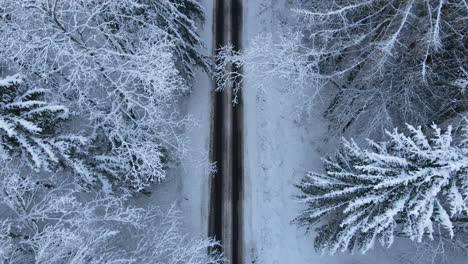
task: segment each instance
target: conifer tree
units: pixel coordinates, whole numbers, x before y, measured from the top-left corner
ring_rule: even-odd
[[[91,139],[85,136],[61,133],[57,131],[68,118],[68,108],[62,105],[50,103],[44,98],[47,90],[42,88],[29,88],[24,81],[22,75],[17,74],[0,80],[0,158],[5,161],[26,160],[26,165],[37,171],[44,170],[50,172],[56,172],[60,167],[65,168],[77,177],[77,181],[88,187],[102,189],[108,193],[112,192],[112,187],[108,177],[96,168],[98,160],[94,151],[91,147]]]
[[[56,124],[67,117],[68,109],[62,105],[52,104],[42,99],[46,91],[45,89],[26,89],[21,85],[23,82],[21,75],[17,74],[0,80],[0,155],[5,159],[18,155],[27,158],[35,169],[49,169],[60,162],[54,146],[53,131]]]
[[[150,9],[154,9],[154,14],[156,14],[159,26],[165,29],[169,35],[170,39],[174,41],[174,52],[178,60],[182,64],[180,71],[190,78],[194,77],[193,66],[197,65],[208,71],[210,66],[206,57],[199,50],[204,47],[203,42],[198,33],[197,22],[204,22],[205,18],[204,9],[202,5],[195,0],[179,0],[159,1],[149,0],[145,2]]]
[[[387,133],[389,140],[380,144],[369,140],[370,149],[361,148],[353,141],[344,141],[343,146],[336,156],[324,160],[326,174],[310,172],[298,186],[303,193],[299,198],[309,207],[295,220],[301,225],[311,227],[322,222],[318,229],[318,235],[315,240],[315,249],[333,254],[338,250],[364,253],[373,247],[376,241],[388,247],[393,243],[395,233],[399,232],[415,241],[420,242],[425,238],[433,239],[434,235],[455,238],[457,228],[463,228],[468,212],[468,127],[466,126],[460,141],[455,141],[450,126],[445,133],[435,125],[431,126],[435,134],[431,138],[427,138],[421,129],[408,125],[410,132],[409,136],[395,130]],[[323,225],[324,218],[330,221]]]

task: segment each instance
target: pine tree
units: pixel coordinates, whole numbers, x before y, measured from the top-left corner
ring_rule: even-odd
[[[59,133],[58,129],[68,118],[68,110],[65,106],[48,102],[44,99],[47,89],[29,89],[25,83],[22,75],[18,74],[0,79],[0,160],[9,161],[27,160],[26,165],[37,171],[44,170],[50,172],[55,172],[61,167],[76,176],[78,182],[89,188],[101,189],[110,194],[114,190],[107,176],[96,168],[99,161],[92,147],[92,139],[79,135]]]
[[[46,89],[26,89],[21,85],[23,82],[21,75],[17,74],[0,80],[0,154],[4,160],[16,156],[20,156],[25,158],[30,161],[31,166],[36,169],[50,169],[59,164],[59,156],[54,145],[58,142],[53,139],[53,133],[55,128],[58,123],[66,118],[68,114],[68,109],[62,105],[52,104],[45,101],[43,97],[46,92]]]
[[[150,8],[154,9],[160,27],[166,29],[170,37],[174,42],[174,52],[178,60],[181,64],[181,71],[190,78],[194,78],[193,66],[197,65],[208,71],[211,69],[206,56],[198,51],[205,46],[198,33],[197,23],[205,20],[204,8],[201,4],[194,0],[182,0],[156,1],[150,0],[147,4]]]
[[[457,228],[467,222],[456,220],[465,219],[468,214],[468,125],[464,128],[461,141],[455,142],[450,126],[444,134],[437,126],[433,125],[434,135],[429,140],[421,129],[408,125],[410,137],[395,130],[387,133],[389,140],[380,144],[369,140],[370,149],[363,149],[353,141],[344,140],[343,147],[334,158],[324,159],[326,174],[309,172],[298,187],[304,193],[299,197],[308,207],[296,220],[298,224],[310,227],[322,223],[318,228],[318,235],[315,240],[315,249],[333,254],[338,250],[364,253],[373,247],[376,241],[388,247],[393,243],[395,233],[398,232],[420,243],[425,238],[433,239],[433,235],[455,237]],[[330,220],[323,225],[323,219]]]

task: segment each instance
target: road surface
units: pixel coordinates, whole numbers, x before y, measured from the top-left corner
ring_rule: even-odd
[[[213,97],[211,133],[211,161],[216,163],[217,171],[212,177],[211,186],[209,228],[209,236],[218,239],[222,245],[226,259],[233,264],[241,264],[243,259],[242,244],[242,222],[243,158],[243,132],[242,89],[237,94],[237,104],[233,105],[233,94],[232,87],[225,87],[222,92],[214,92],[218,89],[213,82]],[[215,0],[213,28],[214,50],[212,54],[216,55],[217,49],[229,43],[237,50],[241,50],[242,22],[242,0]],[[243,70],[232,66],[230,70],[239,72]]]

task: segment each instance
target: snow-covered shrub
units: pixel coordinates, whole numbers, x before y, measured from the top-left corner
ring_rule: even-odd
[[[202,17],[202,7],[195,1],[140,1],[136,0],[114,1],[90,1],[86,0],[70,1],[24,1],[0,0],[1,33],[0,48],[1,65],[8,71],[20,72],[25,75],[30,87],[45,87],[69,108],[74,128],[84,129],[93,140],[90,157],[94,158],[93,172],[106,177],[114,189],[126,190],[141,190],[150,183],[164,179],[167,162],[176,159],[185,149],[185,140],[180,135],[180,130],[188,121],[178,113],[176,106],[179,95],[188,92],[187,80],[183,76],[191,77],[193,68],[197,64],[207,67],[202,55],[196,51],[201,42],[196,33],[195,20]],[[84,172],[84,165],[75,164]]]
[[[433,236],[445,236],[451,239],[457,236],[457,232],[466,229],[468,211],[468,126],[464,129],[461,142],[455,143],[450,126],[445,133],[438,126],[432,125],[434,135],[428,139],[420,129],[407,125],[410,132],[409,137],[395,130],[387,133],[389,140],[380,144],[369,140],[370,149],[363,149],[353,141],[344,141],[343,147],[334,158],[324,159],[326,174],[310,172],[298,186],[303,193],[299,199],[308,206],[296,220],[301,225],[309,227],[322,223],[317,229],[318,235],[315,240],[315,249],[334,254],[337,250],[366,253],[378,241],[384,246],[388,247],[393,243],[395,233],[399,232],[415,241],[420,242],[426,237],[433,240]]]
[[[173,209],[165,212],[154,209],[128,206],[125,199],[97,192],[83,192],[83,188],[62,176],[53,175],[41,176],[36,174],[30,175],[31,171],[17,163],[1,163],[2,169],[0,173],[0,205],[2,212],[0,219],[0,258],[3,263],[136,263],[183,263],[200,264],[221,263],[221,255],[207,255],[208,247],[213,246],[215,242],[204,239],[191,239],[184,235],[180,227],[179,213]]]

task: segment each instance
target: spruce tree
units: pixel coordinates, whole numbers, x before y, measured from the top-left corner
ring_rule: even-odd
[[[180,70],[190,79],[194,78],[194,66],[200,66],[206,71],[210,71],[210,64],[205,55],[199,51],[204,49],[204,44],[197,31],[197,24],[205,20],[204,8],[197,0],[181,0],[159,1],[148,0],[148,5],[157,14],[158,25],[166,30],[172,41],[174,41],[174,52],[180,65]]]
[[[113,187],[108,176],[97,168],[99,163],[93,148],[93,140],[88,137],[77,134],[68,134],[58,131],[68,118],[68,108],[62,105],[51,103],[45,100],[47,89],[37,88],[30,88],[23,79],[22,75],[17,74],[0,80],[0,160],[11,161],[26,160],[25,164],[36,171],[44,170],[50,172],[56,172],[61,168],[75,175],[77,182],[88,188],[102,189],[107,193],[113,192]]]
[[[61,105],[46,102],[43,98],[46,91],[45,89],[28,89],[24,87],[21,75],[17,74],[0,80],[0,153],[3,159],[7,159],[16,156],[20,156],[26,158],[35,169],[49,169],[59,163],[59,157],[54,146],[53,132],[58,122],[65,119],[68,113],[68,109]]]
[[[387,133],[389,141],[379,143],[369,140],[370,149],[361,148],[353,141],[344,141],[342,147],[335,157],[324,159],[326,173],[309,172],[298,187],[303,193],[299,198],[309,207],[295,220],[301,225],[310,227],[318,225],[318,235],[315,239],[315,249],[332,254],[338,250],[364,253],[373,247],[376,241],[388,247],[393,243],[396,232],[418,242],[426,237],[432,240],[435,235],[454,238],[457,228],[467,224],[464,220],[468,214],[468,126],[462,131],[461,140],[456,141],[450,126],[444,133],[436,125],[431,126],[434,132],[432,138],[427,138],[421,129],[408,125],[409,136],[395,130]]]

